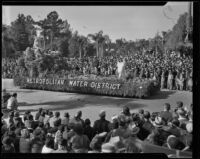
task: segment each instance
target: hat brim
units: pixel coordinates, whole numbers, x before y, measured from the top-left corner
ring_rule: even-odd
[[[139,133],[140,129],[139,127],[134,128],[137,130],[131,132],[132,135],[135,135]]]

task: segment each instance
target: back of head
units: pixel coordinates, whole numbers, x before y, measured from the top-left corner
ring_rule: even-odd
[[[149,111],[145,111],[143,116],[144,116],[145,119],[149,119],[151,116]]]
[[[182,108],[183,106],[183,102],[181,101],[179,101],[176,103],[178,108]]]
[[[67,111],[64,115],[64,117],[69,118],[70,117],[68,112]]]
[[[119,126],[123,126],[122,127],[126,125],[126,119],[124,115],[120,115],[119,114],[118,119]]]
[[[58,118],[60,116],[60,112],[55,112],[55,117]]]
[[[81,124],[75,124],[74,129],[74,130],[78,135],[82,135],[83,133],[83,128]]]
[[[169,135],[171,136],[168,136],[167,141],[168,147],[171,149],[175,149],[182,150],[185,146],[178,138],[173,135]]]
[[[101,118],[105,118],[106,114],[106,111],[102,110],[101,110],[99,114],[100,119]]]
[[[170,110],[170,104],[169,103],[165,103],[164,105],[164,109],[168,111]]]
[[[17,93],[13,93],[13,95],[12,96],[16,98],[17,97]]]
[[[43,109],[42,108],[38,108],[40,109],[37,111],[41,113]]]
[[[138,112],[140,114],[144,114],[144,110],[143,109],[139,109]]]
[[[123,108],[123,113],[126,115],[130,114],[130,110],[129,107],[125,106]]]
[[[48,136],[45,141],[45,143],[46,147],[51,148],[53,149],[54,145],[54,139],[52,137]]]
[[[179,127],[180,123],[178,119],[173,119],[171,122],[173,126]]]
[[[80,118],[82,117],[82,111],[78,111],[76,115],[75,116],[75,117]]]
[[[85,125],[89,125],[88,126],[91,124],[90,119],[86,118],[88,119],[85,119]]]

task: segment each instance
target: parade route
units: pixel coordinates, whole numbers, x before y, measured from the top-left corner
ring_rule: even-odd
[[[69,112],[72,117],[80,109],[83,113],[83,119],[90,118],[92,123],[98,118],[98,114],[101,110],[105,110],[107,114],[107,120],[111,120],[112,115],[119,114],[122,109],[122,107],[126,105],[130,108],[131,112],[136,112],[140,109],[147,110],[151,112],[158,112],[163,110],[163,104],[167,102],[171,104],[171,108],[174,109],[177,101],[183,101],[185,107],[192,103],[192,93],[187,91],[176,91],[162,90],[155,95],[147,99],[126,98],[122,98],[106,96],[100,96],[83,94],[69,93],[61,92],[45,91],[39,90],[21,89],[15,88],[13,89],[8,89],[8,92],[17,92],[18,95],[19,109],[22,114],[26,110],[31,110],[34,115],[38,109],[38,108],[42,108],[52,110],[53,112],[60,111],[62,117],[65,112]]]

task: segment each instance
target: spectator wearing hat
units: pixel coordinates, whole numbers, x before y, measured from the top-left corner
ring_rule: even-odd
[[[42,108],[39,108],[38,112],[36,113],[35,118],[36,121],[40,119],[39,118],[43,110]]]
[[[70,120],[70,116],[68,112],[64,113],[64,118],[62,118],[61,124],[64,125],[68,125]]]
[[[173,135],[169,135],[171,136],[168,136],[167,141],[167,145],[169,149],[183,150],[185,147],[185,146],[178,138]]]
[[[173,119],[168,125],[169,127],[165,130],[171,133],[171,135],[173,135],[177,137],[180,137],[181,133],[181,131],[179,127],[180,123],[178,119]]]
[[[29,116],[31,112],[28,110],[26,110],[24,115],[23,118],[24,123],[26,120],[28,120],[28,116]]]
[[[117,129],[112,131],[111,137],[119,136],[121,138],[128,138],[130,135],[130,131],[127,126],[126,121],[126,119],[124,115],[120,115],[118,118],[119,126]]]
[[[84,133],[84,134],[88,136],[89,140],[91,141],[95,134],[93,127],[91,127],[91,124],[90,119],[87,118],[87,120],[86,118],[84,124],[85,122]]]
[[[149,111],[145,111],[143,116],[144,118],[144,122],[142,126],[140,128],[140,133],[139,134],[141,135],[137,136],[142,140],[145,140],[143,139],[147,138],[147,136],[151,133],[154,128],[153,124],[151,123],[150,119],[151,115],[150,117],[150,112]]]
[[[54,151],[53,147],[54,149],[54,141],[53,137],[48,137],[50,136],[46,137],[45,144],[42,149],[42,152],[40,153],[53,153]]]
[[[20,116],[19,112],[17,110],[14,114],[13,120],[14,122],[15,127],[17,124],[18,123],[22,126],[20,127],[24,126],[24,122],[23,124],[22,119]]]
[[[2,145],[1,152],[4,153],[15,153],[15,149],[13,145],[12,140],[9,136],[5,136],[7,137],[4,137],[2,141]]]
[[[165,103],[164,106],[164,110],[160,112],[160,117],[161,117],[167,122],[171,121],[172,119],[172,113],[170,111],[170,104],[169,103]]]
[[[17,93],[13,93],[13,95],[8,99],[7,108],[7,109],[11,111],[16,110],[18,110],[18,106],[17,97]]]
[[[177,110],[183,108],[183,102],[181,101],[177,101],[176,103],[177,107],[175,108],[176,112]]]
[[[71,148],[74,153],[87,153],[88,151],[90,142],[87,136],[83,134],[83,128],[81,124],[76,124],[74,127],[75,135],[70,139],[69,144]]]
[[[78,125],[81,124],[84,129],[85,124],[84,126],[84,120],[80,117],[82,117],[82,111],[78,111],[74,117],[74,118],[71,119],[69,123],[71,123],[75,125],[78,124]]]
[[[182,108],[181,108],[177,110],[177,113],[179,117],[178,119],[180,123],[179,127],[185,130],[186,130],[186,127],[185,127],[189,120],[187,118],[185,110]]]
[[[111,123],[107,120],[106,119],[106,112],[103,110],[101,110],[99,114],[100,119],[95,121],[94,124],[93,129],[94,127],[95,134],[98,134],[104,132],[109,132],[109,123]]]
[[[22,153],[31,153],[31,148],[32,142],[30,138],[30,134],[28,130],[29,129],[22,129],[21,132],[21,137],[19,143],[19,152]]]
[[[165,122],[163,120],[160,116],[157,116],[155,119],[155,121],[153,125],[154,125],[156,134],[155,137],[156,139],[157,137],[157,141],[160,146],[161,146],[165,143],[167,138],[170,134],[170,132],[164,130],[165,126]]]
[[[124,105],[123,110],[121,114],[125,116],[127,121],[127,122],[131,122],[131,115],[129,107],[125,106]]]

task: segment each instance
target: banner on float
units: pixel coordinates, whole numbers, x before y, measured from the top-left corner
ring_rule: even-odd
[[[64,79],[46,78],[27,78],[26,81],[27,84],[31,84],[48,85],[53,85],[62,86],[66,85],[70,87],[74,87],[87,88],[100,89],[104,89],[119,90],[121,86],[121,84],[119,83],[114,83],[109,81],[105,82],[98,82],[90,80],[86,80],[80,79],[82,80],[68,79]]]

